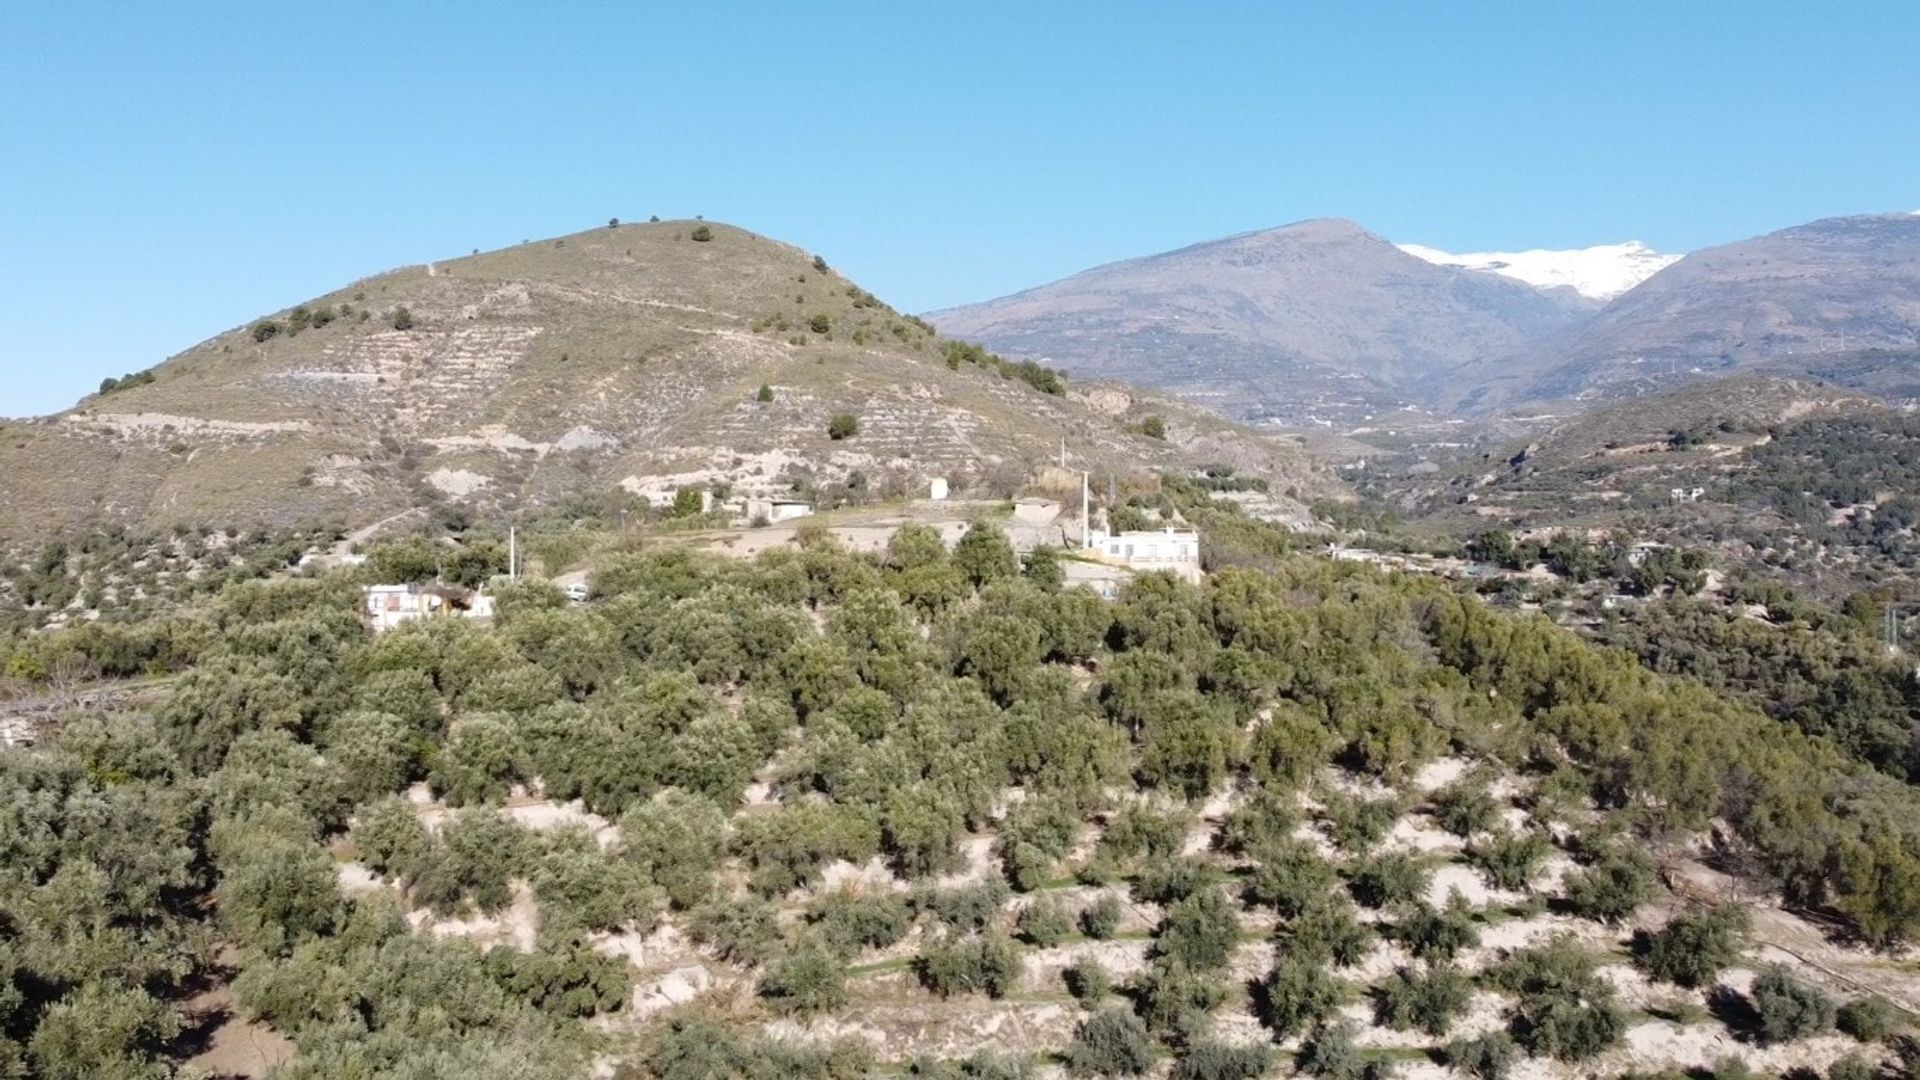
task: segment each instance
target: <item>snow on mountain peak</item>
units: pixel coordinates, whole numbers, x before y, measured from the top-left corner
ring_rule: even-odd
[[[1604,301],[1613,299],[1679,259],[1677,255],[1660,254],[1637,240],[1578,249],[1454,254],[1416,244],[1397,244],[1401,250],[1430,263],[1498,274],[1543,289],[1569,287],[1584,297]]]

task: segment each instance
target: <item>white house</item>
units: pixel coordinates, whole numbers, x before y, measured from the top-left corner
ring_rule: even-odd
[[[364,588],[363,616],[377,633],[416,619],[449,615],[473,618],[490,617],[493,613],[493,598],[485,594],[449,586],[405,585],[372,585]]]
[[[1089,537],[1091,550],[1102,559],[1142,572],[1162,571],[1171,573],[1185,580],[1196,583],[1202,578],[1198,532],[1168,528],[1158,531],[1140,530],[1111,533],[1096,531]]]
[[[746,514],[749,520],[763,519],[770,524],[813,515],[814,510],[810,503],[802,499],[771,497],[749,497],[745,504]]]

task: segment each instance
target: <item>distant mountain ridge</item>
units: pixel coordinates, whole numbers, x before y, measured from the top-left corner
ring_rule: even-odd
[[[1677,257],[1632,242],[1572,250],[1452,254],[1411,244],[1396,246],[1349,221],[1317,219],[1100,267],[1004,298],[930,314],[939,327],[1012,355],[1046,357],[1070,371],[1166,387],[1241,418],[1353,431],[1384,413],[1479,416],[1567,403],[1605,402],[1743,370],[1834,378],[1859,390],[1917,385],[1906,372],[1920,348],[1920,215],[1900,213],[1832,218]]]
[[[1075,375],[1118,379],[1172,389],[1241,418],[1276,417],[1295,422],[1352,423],[1381,411],[1440,406],[1462,367],[1525,355],[1532,343],[1579,324],[1592,304],[1573,295],[1557,296],[1503,277],[1437,265],[1413,256],[1349,220],[1315,219],[1102,266],[998,300],[929,314],[942,332],[983,341],[999,351],[1047,359]]]

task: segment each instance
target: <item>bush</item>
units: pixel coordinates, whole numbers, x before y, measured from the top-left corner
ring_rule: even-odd
[[[819,946],[805,946],[770,964],[760,982],[759,995],[781,1013],[806,1016],[829,1012],[846,1005],[845,970],[839,959]]]
[[[862,896],[841,890],[817,901],[807,917],[821,941],[836,954],[849,958],[868,948],[884,948],[897,942],[905,936],[911,924],[911,914],[903,899],[893,894]]]
[[[1124,916],[1124,905],[1118,897],[1110,893],[1105,893],[1097,900],[1081,911],[1079,918],[1080,926],[1087,937],[1097,940],[1106,940],[1113,936]]]
[[[1402,920],[1397,932],[1416,957],[1425,960],[1450,960],[1462,950],[1478,944],[1479,934],[1472,909],[1459,893],[1455,891],[1444,909],[1437,910],[1421,902],[1415,911]]]
[[[1500,804],[1486,789],[1485,785],[1470,779],[1447,786],[1434,796],[1433,816],[1437,824],[1447,831],[1463,838],[1493,828],[1499,821]]]
[[[1455,1019],[1466,1011],[1472,994],[1472,984],[1469,978],[1450,965],[1435,965],[1422,974],[1403,968],[1382,988],[1379,1009],[1381,1020],[1395,1030],[1417,1029],[1429,1035],[1438,1036],[1445,1034]]]
[[[774,401],[775,397],[772,387],[768,384],[763,383],[760,387],[756,395],[756,400],[761,403],[768,403]]]
[[[1352,1024],[1344,1022],[1322,1024],[1299,1054],[1297,1063],[1300,1071],[1328,1080],[1359,1080],[1367,1074],[1367,1063],[1356,1042],[1356,1033]]]
[[[1511,1036],[1505,1031],[1496,1031],[1481,1036],[1456,1040],[1448,1044],[1445,1051],[1447,1062],[1452,1068],[1482,1080],[1503,1080],[1510,1072],[1518,1056],[1518,1049]]]
[[[694,939],[710,946],[726,961],[746,966],[765,963],[781,952],[783,947],[781,930],[774,907],[763,899],[749,898],[724,901],[695,910],[689,922],[689,932]]]
[[[825,314],[815,314],[808,321],[809,330],[817,334],[826,334],[830,332],[832,324],[829,316]]]
[[[1171,1080],[1253,1080],[1266,1074],[1272,1063],[1273,1051],[1269,1046],[1228,1044],[1211,1039],[1195,1041],[1175,1064],[1170,1074]]]
[[[1081,1005],[1090,1008],[1102,1001],[1112,989],[1112,978],[1098,960],[1091,957],[1082,957],[1063,971],[1063,980],[1068,991]]]
[[[1834,1026],[1837,1012],[1832,999],[1819,989],[1796,978],[1785,967],[1775,964],[1763,970],[1752,985],[1750,997],[1759,1020],[1759,1035],[1768,1044],[1783,1043],[1824,1031]]]
[[[1022,936],[1033,945],[1044,948],[1057,945],[1073,931],[1073,919],[1058,901],[1051,897],[1043,897],[1029,904],[1020,914],[1017,925]]]
[[[704,224],[701,224],[694,227],[689,234],[690,239],[697,242],[707,242],[711,240],[713,235],[710,227]]]
[[[1011,939],[995,930],[980,935],[950,936],[929,946],[922,955],[917,966],[922,981],[928,989],[944,997],[958,993],[979,992],[996,999],[1002,997],[1017,984],[1022,966],[1018,946]]]
[[[1081,1024],[1063,1055],[1069,1072],[1074,1075],[1107,1077],[1144,1075],[1155,1063],[1154,1045],[1142,1021],[1132,1013],[1116,1008],[1098,1013]]]
[[[1840,1030],[1859,1041],[1869,1043],[1880,1041],[1893,1032],[1898,1022],[1897,1012],[1887,999],[1877,996],[1870,996],[1849,1001],[1838,1009],[1835,1022]]]
[[[1396,904],[1409,903],[1420,899],[1425,892],[1432,874],[1424,862],[1416,856],[1401,852],[1391,852],[1369,860],[1354,873],[1350,881],[1350,887],[1356,900],[1371,908],[1381,908]]]
[[[1149,415],[1142,420],[1139,430],[1141,434],[1149,438],[1165,440],[1166,436],[1166,426],[1164,418],[1158,415]]]
[[[1160,954],[1199,972],[1210,972],[1226,967],[1239,940],[1240,926],[1237,908],[1217,887],[1205,887],[1170,907],[1158,932],[1157,950]]]
[[[1566,885],[1567,900],[1579,915],[1611,925],[1622,923],[1640,906],[1652,898],[1655,883],[1652,871],[1642,856],[1611,853],[1595,865],[1572,877]]]
[[[404,331],[410,330],[414,324],[414,318],[408,308],[403,305],[395,308],[388,319],[393,330]]]
[[[857,418],[847,413],[841,413],[832,417],[827,428],[827,434],[831,440],[839,441],[852,437],[858,433],[859,427]]]
[[[981,883],[942,890],[929,889],[916,897],[916,905],[920,910],[928,912],[949,928],[961,932],[976,932],[989,928],[1011,895],[1006,883],[997,879],[990,879]]]
[[[251,334],[255,343],[263,343],[277,336],[281,332],[282,326],[275,320],[261,320],[252,325]]]
[[[1750,921],[1747,911],[1736,906],[1713,909],[1690,909],[1677,915],[1658,931],[1644,937],[1638,960],[1642,968],[1653,977],[1691,988],[1710,986],[1721,970],[1738,959]]]
[[[1269,974],[1255,987],[1255,999],[1260,1019],[1274,1034],[1276,1040],[1288,1039],[1334,1013],[1344,1001],[1347,993],[1346,984],[1330,975],[1325,967],[1310,957],[1287,955],[1280,958]]]
[[[1551,850],[1551,842],[1543,835],[1533,830],[1520,833],[1501,832],[1470,845],[1466,853],[1467,860],[1477,867],[1492,887],[1514,891],[1527,889],[1539,867]]]
[[[1881,1075],[1880,1069],[1856,1052],[1841,1058],[1830,1065],[1826,1076],[1828,1080],[1874,1080]]]

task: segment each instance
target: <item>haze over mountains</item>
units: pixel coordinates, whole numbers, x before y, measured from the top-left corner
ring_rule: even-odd
[[[1104,266],[1004,298],[931,314],[943,331],[979,340],[1010,355],[1047,358],[1073,374],[1119,378],[1176,390],[1242,418],[1351,428],[1394,410],[1478,417],[1524,406],[1620,398],[1693,379],[1754,368],[1809,375],[1845,354],[1850,385],[1886,381],[1887,365],[1904,366],[1920,341],[1920,216],[1902,213],[1828,219],[1676,258],[1631,242],[1578,250],[1454,255],[1415,245],[1397,246],[1349,221],[1308,221]]]

